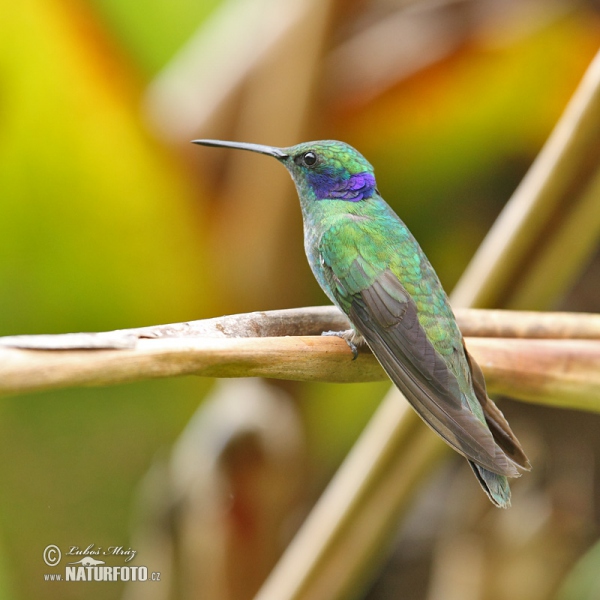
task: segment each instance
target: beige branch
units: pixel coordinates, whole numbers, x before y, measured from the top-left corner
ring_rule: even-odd
[[[524,401],[552,406],[600,412],[600,342],[588,340],[551,340],[467,338],[468,348],[482,368],[485,374],[488,390],[492,393],[505,395]]]
[[[0,346],[30,349],[118,349],[135,348],[140,339],[171,338],[217,338],[303,336],[320,335],[323,331],[348,329],[350,325],[346,317],[334,306],[311,307],[236,314],[209,319],[96,333],[76,333],[52,335],[28,335],[0,337]],[[600,314],[491,310],[460,308],[455,311],[460,329],[465,337],[501,337],[571,339],[600,339]]]
[[[347,346],[340,338],[318,336],[324,330],[348,328],[346,318],[335,307],[313,307],[225,316],[213,319],[110,332],[38,336],[17,336],[0,338],[0,395],[86,385],[108,385],[145,379],[193,374],[208,377],[239,377],[256,376],[281,379],[333,382],[360,382],[382,380],[385,375],[373,355],[365,349],[354,362]],[[493,336],[467,339],[469,347],[487,375],[490,390],[529,401],[598,411],[600,383],[600,315],[471,310],[461,310],[458,315],[465,334]],[[592,338],[588,339],[509,339],[522,335],[550,338]]]

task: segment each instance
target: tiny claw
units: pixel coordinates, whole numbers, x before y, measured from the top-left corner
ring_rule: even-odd
[[[330,331],[322,332],[321,336],[331,336],[338,337],[344,340],[351,350],[353,355],[353,361],[358,357],[358,349],[357,345],[353,341],[353,339],[356,334],[353,330],[346,330],[344,331]]]

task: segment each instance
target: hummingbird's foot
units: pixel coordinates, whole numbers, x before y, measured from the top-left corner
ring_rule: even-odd
[[[344,340],[351,350],[353,355],[353,361],[358,357],[358,349],[357,344],[363,343],[363,338],[357,333],[352,329],[342,331],[327,331],[322,333],[323,336],[333,336],[338,337]]]

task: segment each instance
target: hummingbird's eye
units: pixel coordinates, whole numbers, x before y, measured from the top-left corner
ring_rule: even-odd
[[[312,166],[316,163],[317,159],[317,157],[315,153],[310,151],[306,152],[303,156],[303,161],[308,167]]]

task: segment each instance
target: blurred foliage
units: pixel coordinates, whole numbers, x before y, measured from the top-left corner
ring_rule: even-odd
[[[203,219],[190,178],[174,156],[158,145],[144,129],[138,110],[142,88],[137,74],[124,66],[115,47],[106,42],[93,14],[85,4],[48,2],[1,3],[0,20],[0,334],[109,329],[206,316],[214,299],[202,290],[209,277],[197,278],[197,272],[208,273],[201,242]],[[174,441],[209,382],[188,379],[135,385],[107,390],[82,390],[4,400],[0,406],[0,471],[3,482],[0,521],[5,542],[3,557],[13,574],[16,597],[81,597],[81,586],[50,586],[42,581],[42,551],[48,543],[106,546],[126,542],[132,492],[154,454]],[[88,597],[115,597],[119,590],[97,584]]]
[[[4,400],[0,406],[0,469],[4,492],[0,498],[0,521],[5,542],[3,557],[6,571],[10,572],[16,598],[97,598],[118,597],[120,584],[92,583],[46,583],[42,574],[56,572],[42,563],[42,553],[47,544],[54,544],[63,550],[72,546],[86,547],[90,544],[105,549],[114,544],[129,548],[129,526],[134,493],[141,477],[157,454],[166,454],[210,385],[206,380],[183,378],[103,389],[72,390]]]
[[[217,1],[141,2],[109,0],[32,0],[0,3],[0,335],[112,329],[206,317],[220,313],[216,279],[236,274],[219,272],[218,253],[210,253],[204,241],[209,223],[208,200],[178,150],[164,147],[147,131],[140,109],[144,86],[211,12]],[[399,84],[364,107],[346,106],[341,99],[327,107],[322,137],[334,135],[358,146],[375,166],[381,190],[418,236],[446,284],[453,283],[547,136],[598,45],[600,24],[594,14],[580,11],[517,39],[472,41],[446,60]],[[129,512],[136,485],[157,452],[167,451],[211,383],[187,378],[102,389],[65,391],[4,400],[0,403],[0,476],[4,484],[0,504],[3,571],[10,571],[15,598],[118,598],[120,585],[44,583],[42,553],[45,545],[127,545]],[[325,473],[339,462],[385,391],[385,384],[345,386],[304,386],[300,393],[314,460]],[[317,303],[325,301],[305,270],[306,285]]]
[[[92,3],[103,16],[108,29],[119,41],[137,67],[142,69],[145,74],[153,74],[164,65],[195,31],[202,20],[208,16],[214,7],[219,4],[218,0],[179,0],[168,2],[161,0],[154,0],[143,2],[125,2],[118,0],[92,0]],[[143,10],[143,19],[140,19],[140,10]]]
[[[577,563],[570,574],[565,580],[564,584],[557,595],[556,600],[594,600],[600,596],[600,543],[597,542]]]
[[[181,320],[206,310],[209,300],[200,290],[195,273],[207,270],[202,258],[202,220],[189,218],[188,210],[194,201],[194,192],[183,170],[144,132],[138,110],[140,88],[101,39],[89,35],[90,26],[79,13],[69,14],[59,2],[4,4],[5,18],[1,19],[2,70],[2,125],[0,148],[0,185],[2,189],[2,218],[0,222],[0,312],[3,318],[0,328],[2,334],[112,328],[170,320]]]
[[[380,191],[407,223],[424,248],[445,285],[451,289],[504,204],[524,175],[545,141],[598,47],[600,21],[584,12],[572,14],[540,28],[532,35],[513,38],[507,30],[471,41],[442,62],[395,86],[365,109],[355,113],[351,104],[340,112],[339,123],[348,141],[361,149],[375,166]]]
[[[321,465],[325,473],[340,464],[348,449],[358,436],[389,387],[387,382],[364,384],[318,384],[310,383],[303,386],[302,397],[305,418],[310,425],[308,446],[311,450],[315,464]]]

